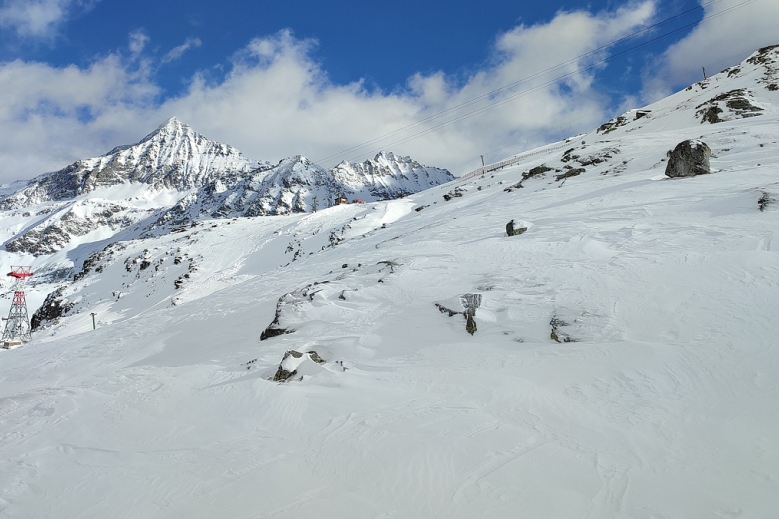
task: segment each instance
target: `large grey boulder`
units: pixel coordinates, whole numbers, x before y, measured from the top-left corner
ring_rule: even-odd
[[[694,139],[680,142],[671,153],[669,159],[666,169],[665,175],[672,178],[681,177],[690,177],[698,175],[710,173],[710,164],[709,164],[711,153],[710,147],[700,140]]]

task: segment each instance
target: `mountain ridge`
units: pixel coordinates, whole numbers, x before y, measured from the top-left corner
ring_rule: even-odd
[[[267,162],[248,160],[233,146],[209,140],[175,117],[171,117],[137,143],[118,146],[101,156],[77,161],[61,170],[36,177],[20,189],[0,196],[0,211],[23,211],[45,217],[20,227],[21,232],[5,239],[5,250],[16,253],[29,253],[35,256],[52,254],[66,247],[72,241],[104,228],[117,232],[153,217],[153,223],[145,230],[156,234],[197,219],[275,215],[310,211],[331,206],[338,195],[344,194],[370,202],[403,196],[454,179],[447,170],[423,166],[407,157],[383,153],[359,166],[343,162],[338,170],[326,170],[300,155],[284,159],[274,166]],[[77,206],[85,210],[74,211]]]

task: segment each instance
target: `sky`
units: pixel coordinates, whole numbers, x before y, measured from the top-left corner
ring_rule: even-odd
[[[383,150],[408,155],[428,165],[448,168],[457,176],[480,165],[480,154],[489,162],[588,130],[628,109],[643,106],[701,79],[704,66],[709,75],[737,63],[759,47],[777,43],[778,0],[707,0],[571,1],[555,3],[453,0],[325,3],[296,0],[277,2],[134,1],[98,0],[0,0],[0,182],[5,183],[60,169],[77,160],[102,155],[117,145],[137,142],[173,115],[210,139],[234,145],[251,159],[274,162],[299,153],[328,168],[343,160],[362,161]]]

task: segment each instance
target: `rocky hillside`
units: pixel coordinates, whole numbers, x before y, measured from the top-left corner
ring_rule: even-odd
[[[175,227],[205,218],[232,218],[308,212],[331,206],[339,195],[368,202],[396,198],[452,180],[453,176],[446,170],[424,166],[409,158],[383,153],[362,164],[343,163],[331,171],[314,164],[301,155],[282,160],[276,166],[247,159],[234,147],[209,140],[174,117],[136,144],[117,147],[104,156],[78,161],[62,170],[35,178],[16,191],[8,190],[0,198],[0,221],[6,218],[5,251],[40,256],[96,241],[110,240],[117,232],[128,231],[128,237],[164,233]]]
[[[314,211],[332,206],[338,196],[345,196],[349,202],[357,201],[370,202],[394,199],[451,181],[455,178],[446,170],[422,165],[408,157],[383,152],[364,163],[352,164],[345,161],[332,170],[327,170],[313,163],[302,155],[282,160],[277,166],[267,169],[259,169],[242,177],[233,185],[227,186],[223,180],[214,181],[197,192],[183,199],[159,219],[156,225],[167,224],[181,225],[187,221],[210,217],[215,218],[274,215]]]

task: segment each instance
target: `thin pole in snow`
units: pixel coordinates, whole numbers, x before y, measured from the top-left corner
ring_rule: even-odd
[[[705,70],[705,67],[702,67],[704,78],[704,79],[708,79],[707,78]]]
[[[96,325],[95,320],[96,313],[93,312],[91,313],[93,325],[93,330],[96,329]]]
[[[486,166],[485,165],[484,160],[484,156],[482,155],[480,155],[482,164],[482,167]]]

